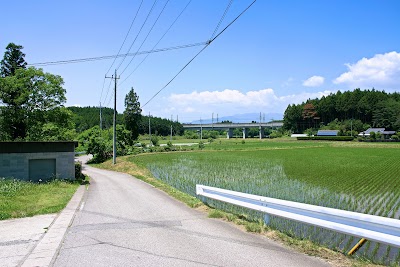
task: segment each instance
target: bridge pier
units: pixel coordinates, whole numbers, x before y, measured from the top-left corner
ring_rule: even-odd
[[[229,139],[233,137],[233,128],[228,128],[227,133],[227,139]]]
[[[262,139],[264,135],[264,128],[261,126],[259,126],[259,138]]]
[[[243,128],[243,139],[247,139],[246,138],[248,135],[248,128]]]

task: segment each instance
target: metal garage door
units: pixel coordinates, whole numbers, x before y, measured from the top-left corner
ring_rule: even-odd
[[[29,180],[36,182],[40,179],[44,181],[49,179],[55,176],[56,172],[56,159],[31,159],[33,160],[29,160]]]

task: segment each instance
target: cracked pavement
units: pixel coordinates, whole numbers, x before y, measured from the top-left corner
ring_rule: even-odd
[[[5,267],[18,266],[25,260],[37,244],[43,237],[47,229],[52,223],[57,215],[58,214],[49,214],[47,215],[41,215],[25,218],[15,219],[0,221],[0,265]]]

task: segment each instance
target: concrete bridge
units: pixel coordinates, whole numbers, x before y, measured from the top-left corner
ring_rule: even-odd
[[[264,135],[264,129],[267,128],[278,128],[283,126],[283,122],[269,122],[267,123],[225,123],[191,124],[182,124],[184,129],[187,130],[198,130],[202,131],[203,129],[212,130],[226,130],[227,132],[227,137],[228,139],[233,137],[233,129],[238,128],[242,128],[243,132],[243,139],[247,138],[248,129],[253,128],[258,128],[259,130],[259,136],[261,140]]]

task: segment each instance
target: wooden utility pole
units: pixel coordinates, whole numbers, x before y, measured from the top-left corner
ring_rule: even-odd
[[[100,103],[100,130],[102,130],[102,110],[101,107],[102,109],[101,105],[101,101]]]
[[[117,72],[115,69],[115,75],[110,76],[112,77],[107,77],[106,75],[106,78],[114,79],[115,83],[114,94],[114,107],[113,124],[113,164],[116,164],[116,105],[117,87],[117,79],[119,79],[119,77],[117,77]]]

